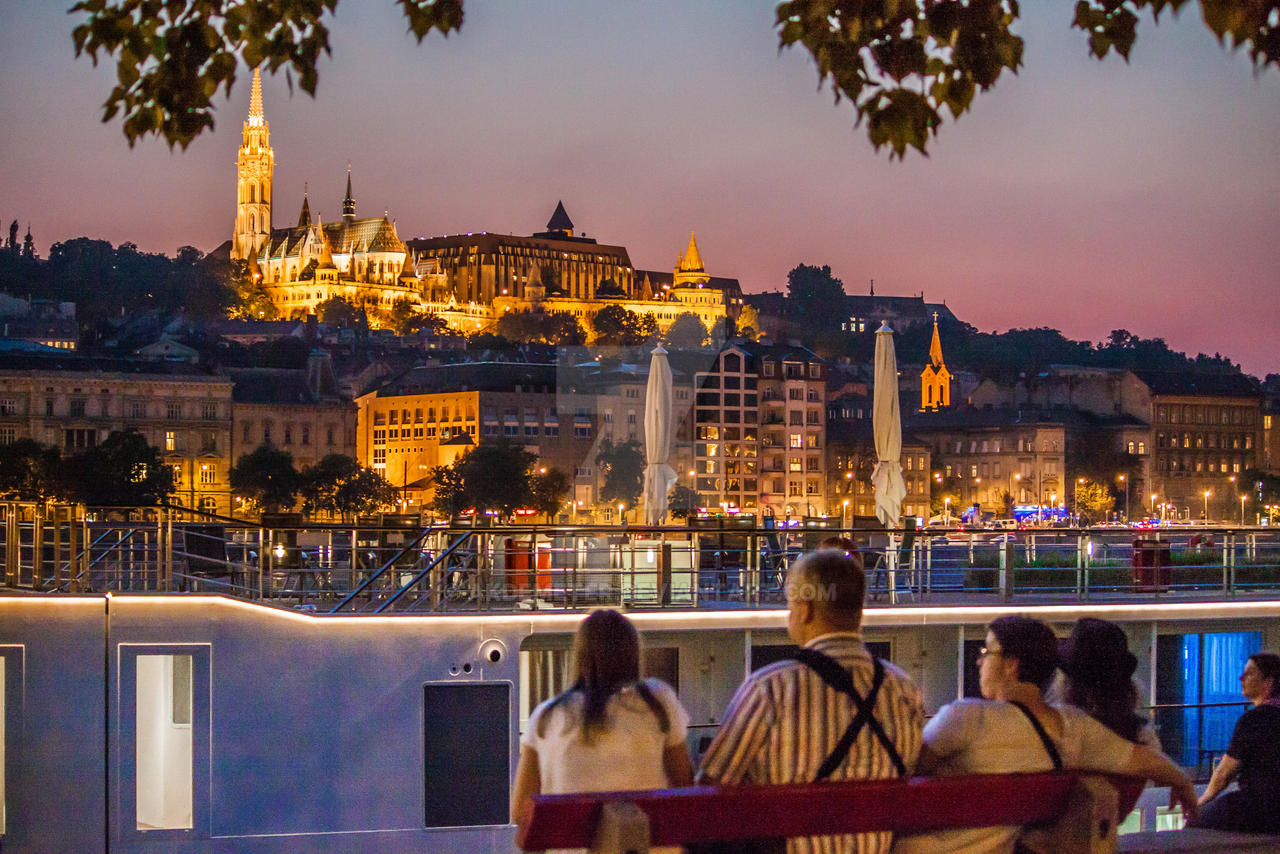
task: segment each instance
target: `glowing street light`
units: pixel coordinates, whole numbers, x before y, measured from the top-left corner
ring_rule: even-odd
[[[1240,523],[1242,527],[1245,525],[1245,506],[1247,497],[1244,493],[1239,496],[1241,508]]]
[[[848,515],[850,502],[847,498],[842,501],[842,528],[847,530],[849,526]]]
[[[1152,516],[1156,515],[1155,514],[1156,506],[1156,500],[1159,494],[1154,492],[1150,494],[1151,512]]]
[[[1212,494],[1210,490],[1204,490],[1203,495],[1204,503],[1204,507],[1203,518],[1206,523],[1208,521],[1207,514],[1207,503],[1210,496]]]
[[[1124,520],[1127,524],[1129,520],[1129,480],[1125,474],[1122,474],[1118,477],[1125,487],[1125,505]]]
[[[949,526],[950,522],[950,511],[951,499],[949,496],[944,498],[944,526]]]

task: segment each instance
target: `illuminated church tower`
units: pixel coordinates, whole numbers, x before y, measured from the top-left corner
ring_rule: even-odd
[[[711,280],[707,274],[696,243],[695,234],[691,232],[689,243],[685,253],[680,256],[673,271],[673,280],[672,287],[700,287]]]
[[[237,162],[237,196],[236,219],[231,254],[232,259],[246,259],[257,256],[263,246],[269,242],[271,230],[271,208],[274,155],[269,143],[269,127],[263,111],[260,72],[256,67],[253,78],[249,113],[243,128],[243,136]]]
[[[950,405],[950,384],[951,376],[944,363],[937,322],[938,313],[935,313],[932,339],[930,349],[930,364],[925,367],[921,375],[921,410],[937,410]]]

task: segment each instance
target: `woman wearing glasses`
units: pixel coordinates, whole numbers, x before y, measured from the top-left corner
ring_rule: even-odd
[[[1058,664],[1058,642],[1051,629],[1041,621],[1019,616],[1004,616],[990,624],[979,660],[981,699],[963,699],[942,708],[924,729],[924,743],[916,774],[945,776],[981,773],[1015,773],[1080,768],[1141,777],[1172,788],[1172,799],[1182,805],[1185,814],[1194,815],[1197,798],[1189,780],[1169,758],[1118,736],[1084,712],[1071,706],[1051,706],[1043,697]],[[894,852],[1014,852],[1020,830],[1016,825],[950,831],[895,839]]]

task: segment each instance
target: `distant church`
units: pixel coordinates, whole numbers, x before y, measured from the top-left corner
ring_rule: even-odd
[[[237,164],[237,208],[231,258],[248,260],[282,317],[292,318],[314,313],[319,303],[336,296],[375,311],[389,311],[398,300],[407,300],[415,307],[423,302],[422,285],[408,249],[388,216],[357,218],[349,168],[341,218],[325,223],[312,215],[306,193],[295,228],[274,228],[272,224],[272,186],[274,155],[263,110],[260,71],[255,68],[248,117],[245,122]]]
[[[273,228],[272,215],[273,152],[263,108],[260,71],[255,68],[249,108],[237,161],[237,206],[230,257],[247,261],[282,317],[293,319],[312,314],[323,301],[337,296],[369,311],[372,324],[381,325],[380,315],[404,299],[417,311],[437,314],[453,329],[469,333],[490,329],[504,312],[537,309],[572,313],[589,330],[593,315],[610,303],[654,317],[663,332],[683,313],[695,314],[709,330],[727,317],[736,319],[743,302],[738,280],[707,275],[693,234],[671,273],[635,270],[624,247],[602,244],[577,232],[562,203],[558,203],[545,230],[526,237],[485,232],[403,241],[388,216],[357,218],[349,165],[341,218],[326,223],[312,213],[306,192],[295,228]]]
[[[933,330],[930,351],[930,364],[926,365],[921,375],[921,411],[933,411],[950,406],[950,386],[952,378],[944,362],[938,327],[938,315],[935,311],[933,318]]]

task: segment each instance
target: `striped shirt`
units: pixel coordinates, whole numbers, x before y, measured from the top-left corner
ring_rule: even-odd
[[[808,783],[814,780],[822,763],[834,748],[857,712],[851,698],[830,688],[813,669],[795,660],[784,660],[761,669],[750,675],[732,699],[719,731],[702,760],[700,777],[723,784],[754,783]],[[884,681],[876,698],[875,715],[898,750],[910,774],[920,752],[923,712],[921,692],[902,670],[886,662]],[[873,661],[858,633],[838,632],[815,637],[806,646],[828,655],[849,669],[856,689],[866,697],[873,681]],[[863,728],[844,762],[831,773],[830,780],[895,778],[897,773],[887,753],[869,727]],[[891,833],[792,838],[787,845],[788,854],[880,854],[890,849]]]

